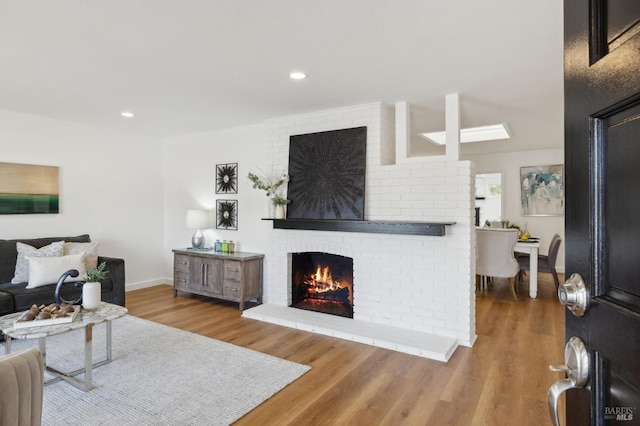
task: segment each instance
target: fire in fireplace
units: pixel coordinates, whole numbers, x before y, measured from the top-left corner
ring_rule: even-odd
[[[353,318],[353,258],[328,253],[314,252],[305,252],[303,253],[292,253],[292,269],[291,274],[292,296],[292,302],[290,306],[298,308],[346,317]]]

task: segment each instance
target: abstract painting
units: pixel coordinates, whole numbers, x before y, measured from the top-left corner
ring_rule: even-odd
[[[547,165],[545,166],[535,166],[521,167],[520,174],[521,199],[522,213],[523,216],[560,216],[564,215],[564,190],[563,165]]]
[[[0,214],[24,214],[59,213],[59,168],[54,166],[48,166],[0,162]]]
[[[238,228],[238,200],[216,200],[216,229],[237,230]]]
[[[287,196],[290,201],[288,205],[287,218],[294,219],[329,219],[364,220],[365,176],[367,127],[354,128],[291,136],[289,150],[289,166],[288,173],[290,177]]]
[[[232,193],[234,194],[238,192],[238,163],[230,163],[228,164],[220,164],[216,165],[216,193]]]

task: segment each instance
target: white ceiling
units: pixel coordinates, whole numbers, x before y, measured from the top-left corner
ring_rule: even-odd
[[[466,153],[512,151],[561,147],[563,135],[562,2],[551,0],[520,2],[509,0],[390,0],[55,0],[0,0],[0,109],[148,134],[158,138],[258,123],[266,119],[364,103],[409,101],[412,108],[412,129],[414,133],[444,129],[444,94],[460,93],[462,125],[466,127],[507,122],[515,139],[465,146]],[[303,70],[310,76],[302,82],[288,79],[291,70]],[[137,117],[129,121],[118,116],[123,109],[135,112]],[[416,151],[428,151],[428,143],[414,138]]]

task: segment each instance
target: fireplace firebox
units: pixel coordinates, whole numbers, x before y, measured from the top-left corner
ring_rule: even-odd
[[[328,253],[316,252],[304,252],[302,253],[292,253],[292,264],[291,276],[292,301],[290,306],[296,308],[353,318],[353,258]]]

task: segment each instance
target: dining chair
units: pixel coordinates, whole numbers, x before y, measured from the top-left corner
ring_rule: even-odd
[[[558,234],[554,234],[550,243],[547,255],[538,255],[538,272],[542,272],[551,273],[553,277],[556,289],[557,290],[559,286],[559,280],[556,268],[556,263],[557,257],[562,240]],[[521,253],[516,258],[519,264],[519,277],[522,278],[524,272],[530,270],[530,258],[528,254]]]
[[[0,425],[41,425],[42,418],[44,366],[42,355],[38,349],[33,348],[0,357],[0,414]]]
[[[519,265],[514,256],[513,250],[518,238],[518,229],[484,228],[476,228],[476,286],[479,287],[480,280],[480,276],[504,278],[508,279],[511,292],[515,300],[518,301],[516,290],[516,281],[520,270]]]

